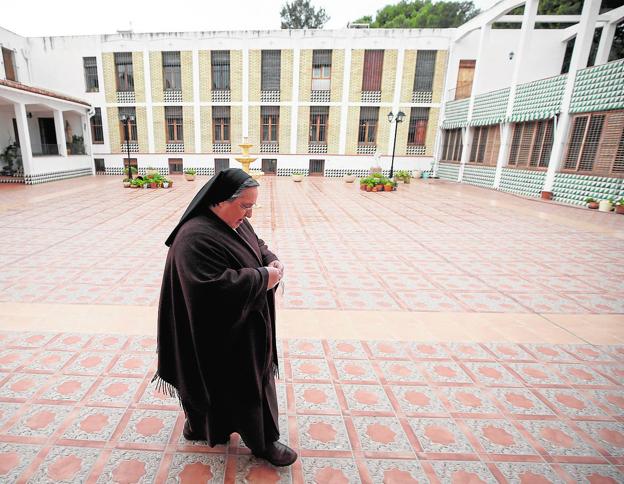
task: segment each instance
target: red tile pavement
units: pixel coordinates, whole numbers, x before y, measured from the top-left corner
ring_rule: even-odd
[[[282,440],[296,448],[301,457],[293,467],[279,470],[252,458],[236,434],[227,446],[213,447],[185,441],[181,434],[184,418],[175,400],[157,393],[150,381],[155,363],[154,338],[144,336],[1,332],[0,337],[0,481],[5,482],[162,482],[176,478],[183,482],[336,482],[544,482],[624,482],[624,347],[615,346],[389,342],[385,341],[282,340],[279,349],[283,378],[277,382]]]

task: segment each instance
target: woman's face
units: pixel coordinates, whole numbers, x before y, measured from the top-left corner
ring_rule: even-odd
[[[258,190],[257,187],[252,187],[244,190],[238,198],[231,201],[225,201],[218,204],[212,208],[214,213],[222,220],[232,228],[235,229],[243,222],[245,218],[251,218],[253,208],[256,202],[258,194]]]

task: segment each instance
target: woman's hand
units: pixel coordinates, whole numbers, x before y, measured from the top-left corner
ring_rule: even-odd
[[[280,281],[282,277],[281,273],[277,268],[272,266],[271,266],[266,267],[266,268],[268,272],[269,278],[268,276],[267,290],[269,290],[275,287]]]
[[[270,265],[267,266],[272,267],[278,269],[280,273],[280,279],[283,278],[284,274],[284,266],[279,260],[275,260],[268,264]]]

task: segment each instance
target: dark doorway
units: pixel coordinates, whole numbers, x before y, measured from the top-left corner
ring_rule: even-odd
[[[277,160],[275,159],[262,159],[262,172],[266,175],[276,175],[277,173]]]
[[[169,174],[182,174],[183,172],[183,159],[179,158],[172,158],[168,159],[169,170]]]
[[[215,174],[216,174],[224,170],[229,168],[229,159],[215,159]]]
[[[53,118],[38,118],[41,143],[41,154],[46,155],[59,155],[55,126]]]
[[[310,160],[309,163],[309,176],[324,176],[324,164],[325,160]]]
[[[105,168],[105,160],[100,158],[94,158],[95,170],[96,174],[105,174],[106,169]]]

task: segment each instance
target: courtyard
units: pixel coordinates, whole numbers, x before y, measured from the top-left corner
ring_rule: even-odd
[[[272,468],[251,457],[236,435],[227,446],[212,448],[182,439],[183,416],[175,401],[157,393],[150,382],[155,365],[155,323],[161,276],[167,251],[164,241],[192,197],[208,178],[202,176],[192,183],[175,176],[172,189],[134,190],[121,188],[120,177],[97,176],[31,186],[10,185],[0,188],[0,331],[0,477],[7,482],[231,482],[547,482],[619,482],[624,481],[624,329],[624,263],[624,217],[437,180],[415,180],[391,193],[366,193],[340,179],[308,177],[300,184],[287,177],[263,177],[252,222],[258,234],[287,266],[283,289],[278,295],[281,378],[278,384],[282,438],[297,450],[301,458],[289,469]]]

